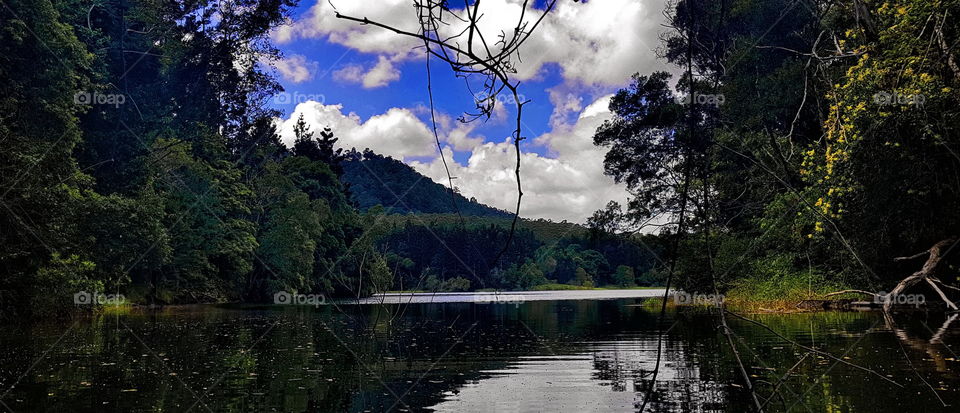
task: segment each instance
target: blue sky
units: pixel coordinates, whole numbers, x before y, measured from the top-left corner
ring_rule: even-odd
[[[611,116],[605,104],[610,94],[628,84],[631,73],[665,69],[653,52],[662,26],[664,1],[610,0],[581,3],[561,0],[520,51],[523,62],[514,78],[521,81],[520,94],[531,102],[524,106],[523,180],[525,193],[521,216],[580,222],[611,199],[624,202],[629,194],[602,172],[603,149],[591,145],[593,130]],[[417,41],[368,25],[362,25],[335,18],[333,6],[343,14],[366,18],[416,32],[417,16],[409,0],[380,0],[359,2],[354,0],[304,0],[293,13],[293,20],[273,33],[272,39],[285,58],[272,64],[286,92],[272,101],[283,113],[281,135],[287,140],[292,139],[292,124],[301,113],[315,129],[330,126],[344,147],[367,148],[402,160],[437,182],[446,182],[431,128],[424,53]],[[496,207],[512,210],[516,200],[513,147],[506,140],[513,131],[514,107],[504,103],[491,120],[460,124],[455,118],[473,109],[473,98],[463,80],[455,77],[446,63],[431,59],[432,81],[442,145],[460,192]],[[519,15],[522,0],[485,0],[481,5],[481,27],[490,37],[511,26]],[[527,18],[541,14],[543,9],[527,9]]]
[[[286,91],[304,96],[323,96],[324,104],[342,103],[347,110],[354,112],[364,119],[380,114],[390,107],[406,107],[429,106],[425,60],[403,62],[396,65],[401,77],[387,87],[367,89],[335,80],[332,72],[349,65],[374,66],[378,60],[376,55],[362,53],[348,47],[316,39],[299,39],[280,47],[284,55],[301,55],[315,60],[320,64],[318,72],[311,79],[298,83],[282,77],[280,81]],[[524,106],[524,122],[530,129],[524,134],[536,136],[548,131],[549,120],[554,108],[545,89],[563,82],[559,68],[553,64],[547,64],[538,78],[522,83],[522,94],[531,102]],[[431,63],[435,108],[453,114],[474,111],[472,97],[463,80],[456,78],[446,64],[435,59]],[[490,139],[499,140],[512,134],[513,128],[510,122],[487,122],[476,120],[478,132]],[[296,102],[284,103],[273,100],[271,105],[289,115],[296,108]],[[468,151],[456,151],[456,160],[464,163],[469,155]],[[430,116],[425,112],[417,115],[424,122],[429,124]],[[530,147],[530,151],[544,154],[544,147]]]

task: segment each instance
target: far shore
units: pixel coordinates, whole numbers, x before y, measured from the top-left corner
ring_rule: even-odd
[[[377,294],[360,300],[344,301],[344,303],[367,304],[436,303],[452,303],[456,302],[473,303],[499,303],[516,304],[532,301],[567,300],[596,300],[634,298],[647,298],[662,297],[665,291],[661,286],[652,288],[565,290],[524,291],[449,292],[392,292]]]

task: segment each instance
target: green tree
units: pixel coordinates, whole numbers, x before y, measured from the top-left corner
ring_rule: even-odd
[[[636,279],[633,268],[625,265],[621,265],[617,267],[616,272],[614,276],[614,280],[618,286],[625,287],[631,287],[636,285]]]
[[[836,81],[826,93],[827,114],[823,124],[824,140],[809,146],[801,172],[809,187],[804,196],[815,208],[804,212],[808,225],[800,229],[804,235],[816,240],[845,239],[849,244],[841,244],[836,253],[848,264],[836,268],[858,273],[874,282],[878,281],[873,274],[900,280],[905,270],[893,264],[892,257],[924,250],[939,241],[960,233],[960,217],[954,207],[960,200],[960,181],[944,177],[960,175],[960,166],[955,151],[960,143],[960,133],[956,126],[960,97],[956,91],[960,83],[960,68],[955,48],[960,28],[955,20],[945,18],[960,13],[958,2],[900,1],[870,2],[859,12],[848,5],[837,13],[866,13],[865,19],[851,22],[838,37],[846,52],[853,56],[846,76]],[[934,23],[930,16],[942,16],[940,23]]]
[[[586,287],[594,287],[593,277],[582,267],[577,267],[575,271],[575,275],[572,281],[574,286],[575,285]]]
[[[82,235],[77,226],[78,212],[86,200],[91,179],[80,171],[72,153],[81,142],[82,132],[78,126],[77,114],[86,108],[74,102],[76,92],[92,90],[85,70],[93,58],[60,15],[68,4],[46,0],[14,0],[4,4],[5,11],[0,16],[0,75],[4,80],[0,85],[0,142],[4,143],[0,156],[0,287],[5,307],[28,308],[23,300],[30,297],[12,292],[29,291],[39,283],[58,282],[50,277],[38,277],[38,271],[58,271],[62,258],[86,263],[92,257],[79,243]]]
[[[450,292],[469,291],[470,289],[471,283],[468,279],[458,276],[447,280],[443,282],[440,288],[443,291]]]

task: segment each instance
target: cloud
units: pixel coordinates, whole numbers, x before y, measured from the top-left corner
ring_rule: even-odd
[[[452,145],[454,150],[461,151],[470,151],[484,143],[485,140],[483,136],[472,135],[476,123],[465,123],[457,122],[457,126],[446,134],[446,138],[445,140],[448,144]]]
[[[383,56],[379,56],[378,62],[363,78],[363,88],[373,88],[385,86],[385,85],[400,78],[400,72],[393,66],[392,62]]]
[[[273,63],[273,65],[284,79],[295,84],[311,80],[314,76],[318,69],[318,63],[313,61],[308,61],[304,55],[293,55],[289,57],[280,59]]]
[[[428,128],[431,115],[436,121],[439,135],[442,142],[452,145],[453,149],[457,151],[471,151],[476,147],[484,143],[485,139],[484,135],[476,134],[475,129],[483,122],[463,122],[440,110],[436,110],[432,115],[429,106],[420,105],[412,110],[428,123]]]
[[[363,82],[363,78],[365,74],[363,66],[356,64],[349,64],[340,69],[336,70],[332,73],[334,80],[345,83],[359,84]]]
[[[548,63],[558,64],[566,81],[587,84],[621,85],[634,72],[648,72],[664,66],[655,57],[655,49],[659,44],[659,35],[663,29],[665,0],[642,1],[630,0],[605,0],[584,3],[568,2],[558,2],[555,12],[545,20],[545,24],[537,30],[543,30],[531,36],[520,72],[521,76],[534,76],[541,66]]]
[[[411,109],[403,108],[391,108],[384,113],[373,116],[364,121],[354,112],[344,113],[342,104],[328,105],[313,100],[298,104],[288,119],[277,119],[278,129],[283,143],[291,148],[294,140],[293,127],[301,114],[314,132],[329,126],[338,138],[338,147],[345,149],[355,148],[359,150],[369,148],[380,154],[388,155],[401,160],[423,159],[436,157],[438,153],[436,141],[430,122],[430,108],[422,105]],[[475,132],[479,122],[462,123],[443,111],[437,110],[435,115],[437,123],[437,134],[443,144],[457,151],[470,151],[484,143],[485,137]]]
[[[381,154],[388,155],[402,160],[410,158],[436,156],[437,152],[435,139],[432,133],[422,121],[410,110],[401,108],[391,108],[382,114],[371,117],[364,121],[354,113],[343,114],[343,105],[326,105],[312,101],[298,104],[290,117],[284,120],[278,119],[278,125],[282,142],[291,147],[294,140],[293,127],[300,115],[304,114],[304,119],[314,132],[329,126],[338,138],[338,147],[346,149],[355,148],[359,150],[370,148]]]
[[[578,113],[583,107],[583,98],[577,94],[572,93],[561,86],[548,89],[549,99],[554,108],[550,118],[550,124],[555,126],[562,124],[570,113]]]
[[[583,222],[596,210],[601,208],[611,199],[624,204],[629,196],[624,186],[616,184],[611,177],[604,175],[603,164],[606,149],[593,145],[592,138],[596,128],[612,115],[607,109],[611,95],[607,95],[588,105],[574,123],[556,125],[552,131],[533,140],[533,145],[543,146],[549,153],[545,156],[530,152],[523,153],[521,159],[521,180],[524,194],[521,205],[521,217]],[[466,164],[448,161],[452,175],[457,177],[455,184],[466,196],[474,196],[483,203],[511,211],[515,210],[517,193],[514,171],[516,156],[511,142],[505,141],[500,143],[488,142],[474,148]],[[415,169],[436,181],[443,182],[447,176],[438,157],[430,162],[409,162]]]
[[[378,62],[374,66],[365,72],[363,66],[355,64],[347,65],[332,74],[335,80],[347,83],[360,84],[366,89],[378,88],[400,79],[400,71],[394,67],[393,63],[389,59],[384,56],[378,56]]]
[[[553,130],[528,142],[521,159],[521,178],[524,194],[521,211],[523,217],[582,222],[612,199],[624,204],[629,196],[625,188],[603,173],[604,148],[593,145],[592,138],[597,127],[610,117],[608,94],[583,108],[575,122],[555,125]],[[313,101],[299,104],[288,119],[277,119],[282,139],[289,147],[293,141],[293,126],[301,113],[314,131],[330,126],[339,138],[338,146],[342,148],[372,149],[379,153],[403,160],[420,172],[437,182],[445,182],[447,178],[430,126],[419,118],[417,114],[428,116],[429,109],[421,107],[412,109],[394,108],[363,121],[356,113],[343,113],[343,105],[326,105]],[[437,111],[437,121],[446,159],[457,186],[465,196],[474,196],[481,202],[510,211],[516,206],[515,149],[510,140],[484,143],[484,137],[474,134],[475,123],[464,124],[454,120],[447,114]],[[453,161],[453,150],[472,152],[464,165]],[[544,148],[546,155],[529,152],[531,145]]]
[[[552,110],[549,122],[550,132],[524,141],[521,172],[524,193],[521,216],[581,222],[612,199],[625,204],[630,194],[602,172],[605,149],[591,143],[596,128],[611,116],[608,107],[610,95],[588,100],[626,84],[633,73],[666,69],[666,64],[656,59],[654,48],[658,47],[666,0],[607,0],[584,2],[560,1],[522,48],[522,58],[512,79],[523,81],[541,79],[546,67],[558,68],[563,81],[547,89]],[[301,105],[284,123],[285,141],[292,140],[291,126],[301,111],[316,130],[328,124],[335,129],[342,147],[371,148],[380,153],[400,158],[439,183],[447,180],[430,124],[429,110],[422,107],[408,109],[394,108],[364,121],[354,113],[343,114],[343,105],[320,105]],[[274,31],[273,40],[281,44],[300,39],[319,39],[377,57],[376,64],[348,65],[333,73],[336,80],[371,88],[382,87],[399,79],[401,63],[423,57],[422,42],[375,26],[337,19],[329,0],[318,0],[302,17]],[[476,124],[463,124],[437,111],[438,133],[456,184],[462,192],[492,206],[512,211],[516,204],[515,152],[511,141],[488,142],[475,130]],[[341,14],[369,19],[410,32],[419,32],[416,12],[409,0],[385,0],[375,3],[341,0],[330,0]],[[481,7],[483,36],[495,40],[502,30],[510,34],[524,2],[519,0],[484,0]],[[491,123],[503,123],[509,116],[506,105],[498,104]],[[463,29],[462,23],[453,22],[442,29],[452,34]],[[453,152],[470,154],[466,161],[453,162]],[[531,8],[526,11],[528,18],[537,18],[543,11]]]
[[[655,57],[655,48],[659,43],[665,0],[638,1],[634,0],[605,0],[585,2],[560,1],[522,47],[522,62],[517,62],[516,81],[538,78],[546,64],[557,64],[565,82],[588,85],[620,85],[636,72],[648,72],[665,67]],[[370,84],[380,84],[374,80],[399,76],[392,64],[407,60],[423,58],[423,50],[412,50],[422,44],[419,40],[397,34],[379,27],[336,18],[334,9],[329,0],[319,0],[301,18],[275,30],[271,37],[280,44],[303,38],[319,38],[363,52],[381,56],[376,68],[382,64],[382,77],[371,75]],[[417,14],[409,0],[383,0],[376,3],[340,0],[331,0],[337,11],[347,16],[362,17],[414,33],[419,31]],[[522,2],[518,0],[485,0],[481,7],[482,19],[480,24],[485,39],[496,39],[502,30],[510,34],[522,9]],[[450,18],[450,25],[442,28],[444,37],[460,32],[466,27],[463,23]],[[527,19],[534,19],[543,12],[528,5]],[[383,64],[385,55],[390,61]]]
[[[410,0],[380,0],[374,3],[351,0],[345,1],[334,0],[335,10],[328,0],[319,0],[299,19],[275,29],[272,35],[273,42],[284,44],[299,38],[324,38],[333,43],[340,44],[361,52],[383,55],[406,55],[412,53],[411,49],[422,43],[418,40],[408,37],[398,35],[385,29],[337,18],[334,14],[338,11],[347,16],[360,16],[395,27],[414,32],[418,31],[417,15]]]

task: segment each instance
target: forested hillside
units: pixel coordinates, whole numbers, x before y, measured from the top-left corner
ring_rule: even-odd
[[[437,183],[417,172],[411,167],[395,159],[377,154],[372,150],[368,149],[361,152],[354,150],[346,153],[342,166],[344,172],[343,181],[350,189],[351,198],[362,212],[378,204],[385,207],[392,213],[426,213],[431,214],[456,213],[469,216],[512,217],[512,213],[494,208],[477,202],[475,198],[468,199],[457,192],[451,193],[448,187]]]
[[[391,224],[420,223],[426,222],[447,225],[462,225],[468,228],[473,228],[493,225],[507,229],[511,227],[512,217],[470,216],[460,216],[454,213],[444,214],[391,214],[383,217],[383,222]],[[537,239],[543,242],[552,243],[564,238],[575,238],[582,239],[589,235],[589,228],[583,225],[569,222],[556,222],[544,219],[527,219],[521,218],[518,223],[518,228],[530,230]]]
[[[630,237],[593,230],[578,234],[568,234],[548,242],[524,225],[517,230],[509,247],[497,262],[500,249],[489,247],[504,245],[509,234],[509,224],[460,223],[412,216],[388,225],[378,243],[387,252],[386,259],[395,276],[395,287],[399,289],[436,291],[463,291],[477,289],[525,290],[545,285],[565,284],[574,287],[618,286],[625,287],[656,285],[662,281],[660,257],[669,255],[661,237],[651,235]]]

